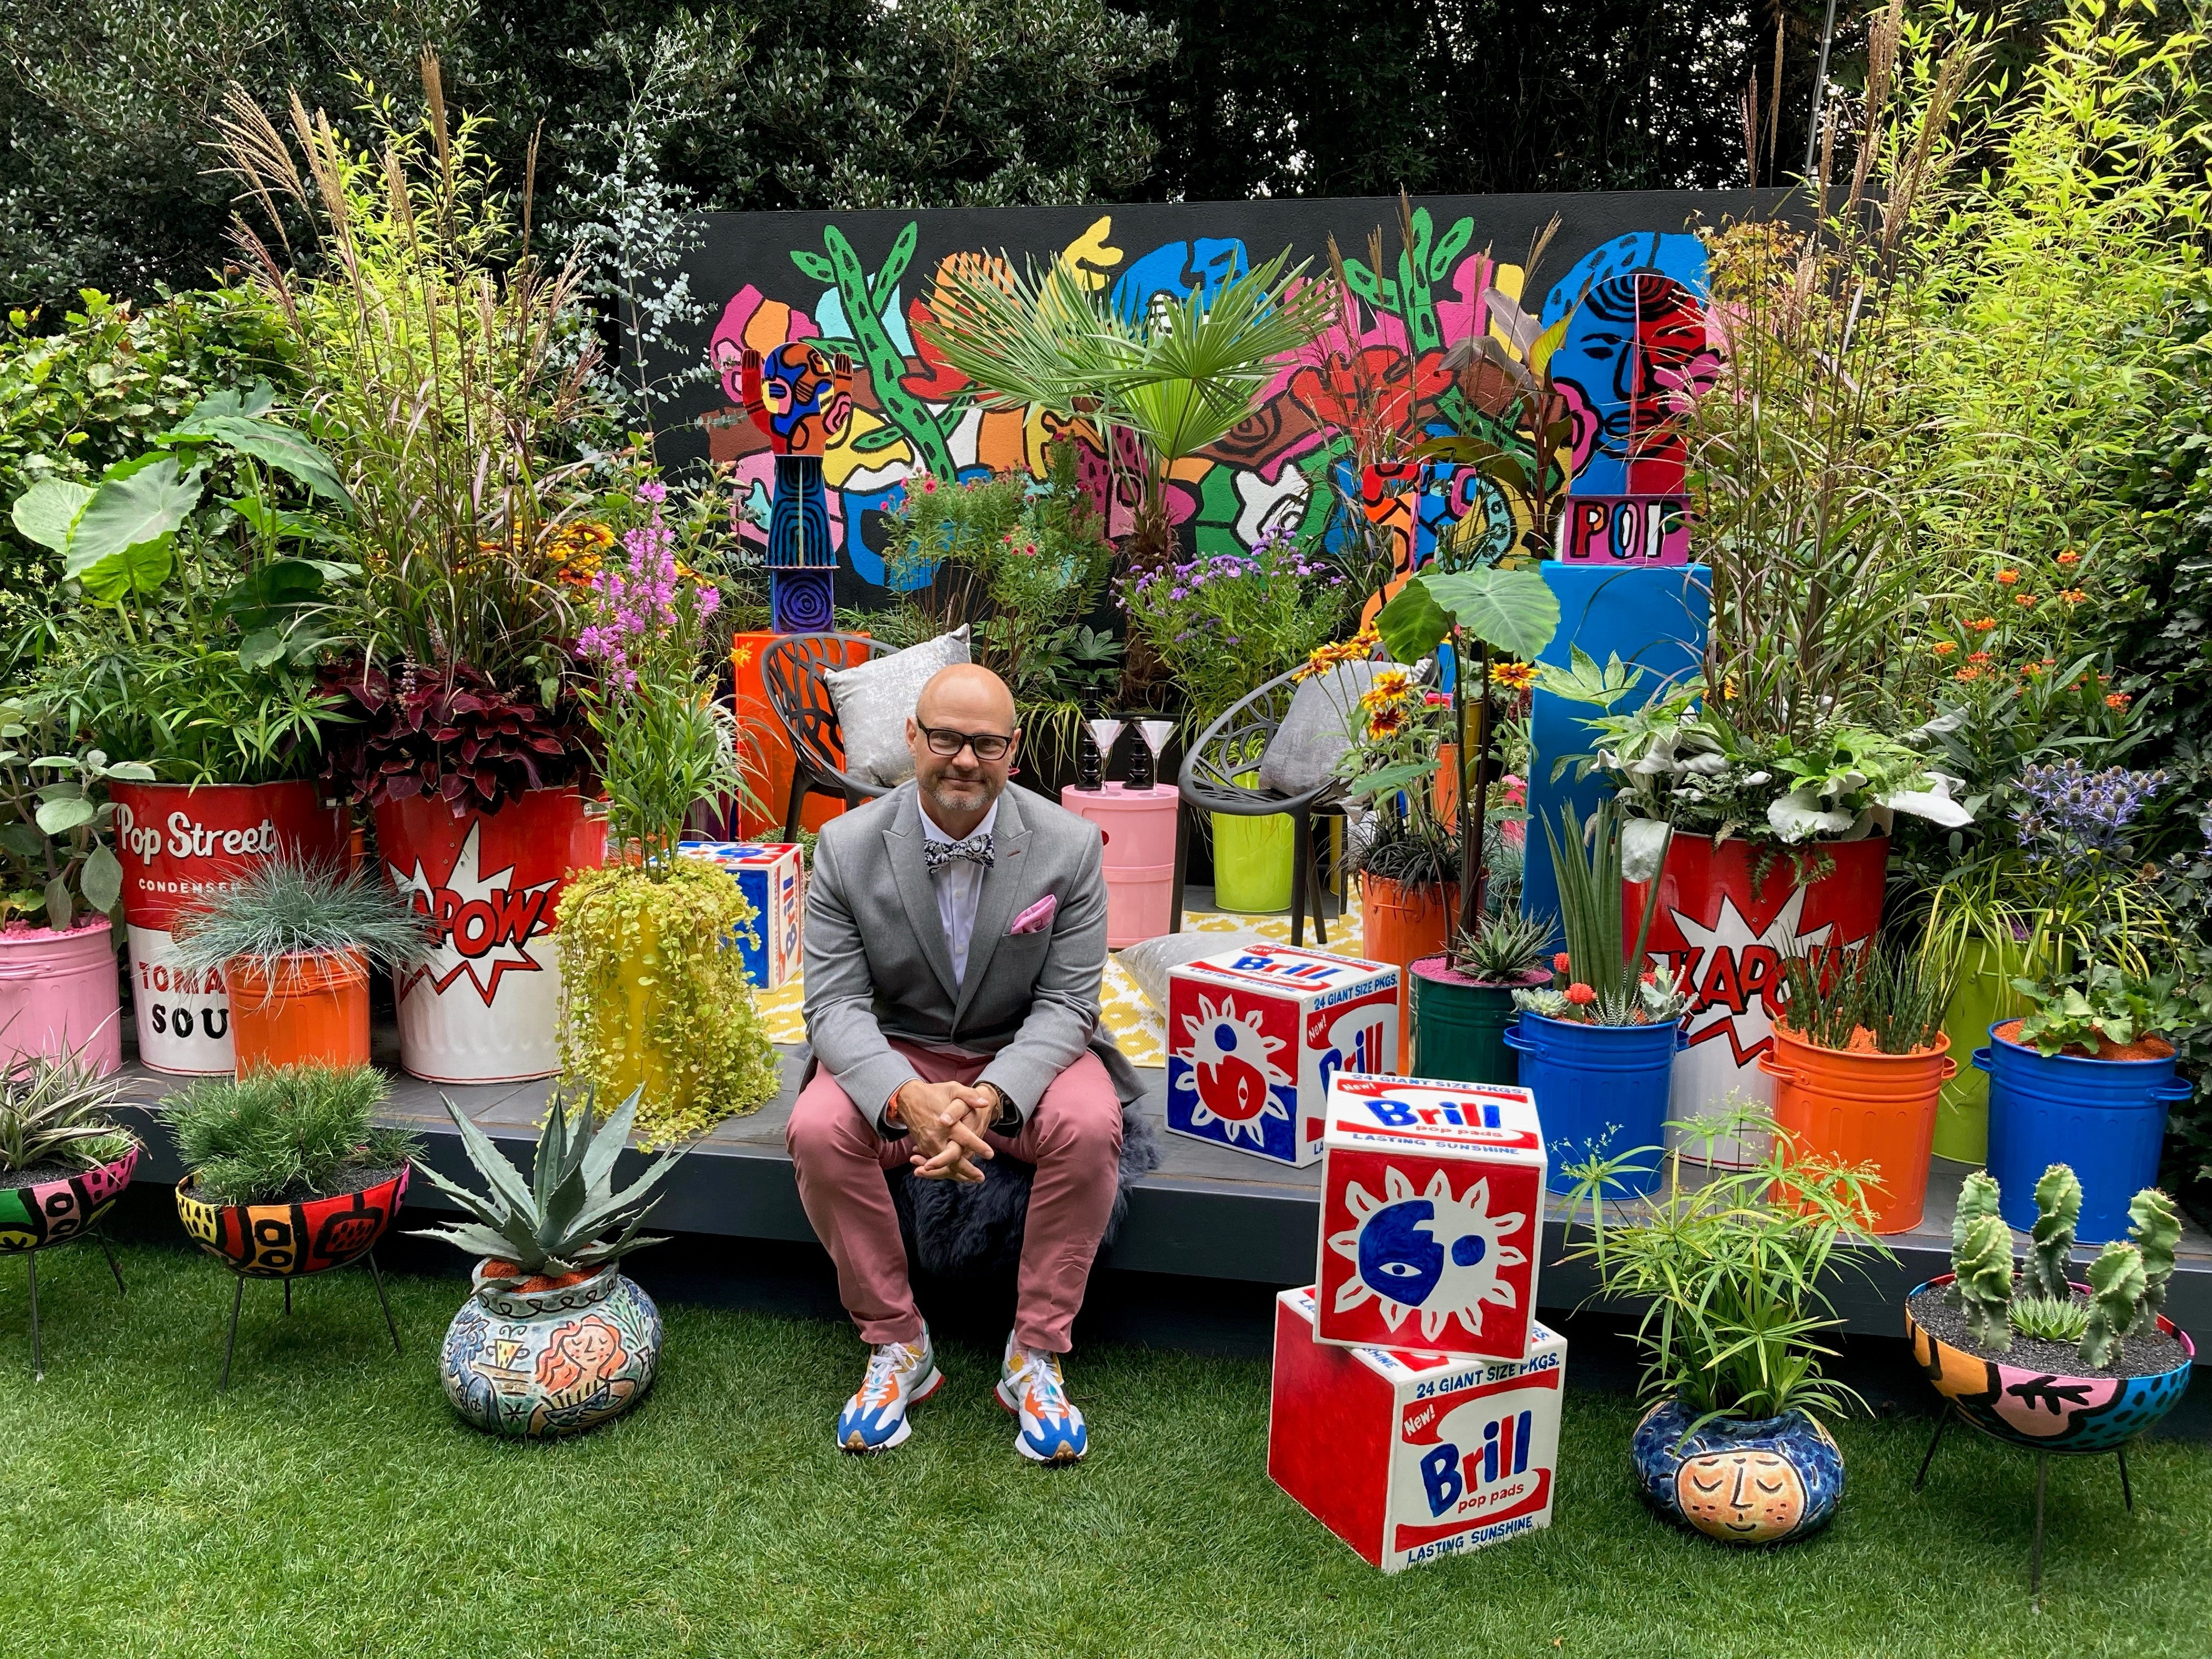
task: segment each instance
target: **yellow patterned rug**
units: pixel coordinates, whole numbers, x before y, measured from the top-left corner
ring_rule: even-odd
[[[1163,1018],[1148,1005],[1134,981],[1110,955],[1101,988],[1103,1020],[1132,1063],[1144,1067],[1164,1065]],[[755,994],[772,1041],[787,1045],[805,1042],[801,983],[796,979],[775,991]],[[1230,932],[1249,927],[1287,945],[1291,934],[1288,915],[1248,915],[1208,911],[1186,910],[1182,927],[1189,932]],[[1361,946],[1360,921],[1357,912],[1329,921],[1329,941],[1325,949],[1334,954],[1358,955]],[[1313,943],[1309,922],[1308,944]]]

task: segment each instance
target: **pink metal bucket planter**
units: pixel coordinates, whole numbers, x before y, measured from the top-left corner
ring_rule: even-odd
[[[121,1063],[119,995],[112,925],[104,919],[63,933],[44,928],[0,935],[0,1067],[24,1057],[76,1053],[102,1077],[114,1072]]]

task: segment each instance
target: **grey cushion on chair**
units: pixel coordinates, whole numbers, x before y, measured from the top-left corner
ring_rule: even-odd
[[[1284,720],[1263,750],[1258,770],[1259,788],[1285,796],[1299,796],[1316,789],[1334,775],[1338,762],[1350,744],[1350,721],[1358,716],[1359,701],[1378,673],[1398,665],[1360,660],[1344,664],[1298,683]],[[1426,677],[1417,669],[1412,676],[1417,684]]]
[[[888,655],[872,658],[850,668],[824,671],[823,678],[838,715],[848,775],[889,789],[913,776],[914,766],[903,730],[924,686],[942,667],[970,662],[969,630],[965,625],[952,632]]]

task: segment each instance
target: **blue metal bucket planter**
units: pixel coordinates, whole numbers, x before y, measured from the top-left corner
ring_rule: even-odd
[[[2037,1218],[2033,1187],[2051,1163],[2069,1163],[2082,1183],[2082,1206],[2075,1235],[2082,1243],[2097,1244],[2127,1237],[2129,1203],[2137,1192],[2155,1183],[2170,1103],[2191,1098],[2194,1086],[2176,1076],[2176,1057],[2129,1060],[2040,1054],[2033,1048],[1998,1036],[2002,1020],[1989,1026],[1990,1045],[1975,1050],[1972,1064],[1990,1074],[1988,1170],[2001,1186],[2002,1218],[2014,1229],[2029,1230]]]
[[[1604,1026],[1558,1020],[1524,1009],[1517,1025],[1502,1034],[1504,1043],[1518,1054],[1519,1084],[1533,1092],[1549,1153],[1549,1190],[1565,1194],[1576,1184],[1564,1164],[1660,1145],[1668,1110],[1674,1055],[1687,1041],[1679,1024]],[[1650,1170],[1617,1179],[1605,1196],[1644,1196],[1656,1191],[1661,1176],[1656,1157]]]

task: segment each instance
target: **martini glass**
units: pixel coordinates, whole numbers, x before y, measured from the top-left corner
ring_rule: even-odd
[[[1133,754],[1127,787],[1133,790],[1155,787],[1158,756],[1175,727],[1175,721],[1153,719],[1132,721],[1143,742],[1141,750]]]
[[[1086,750],[1079,756],[1079,789],[1095,790],[1103,788],[1104,771],[1110,763],[1110,755],[1124,727],[1124,722],[1115,718],[1089,718],[1081,722],[1089,742]]]

